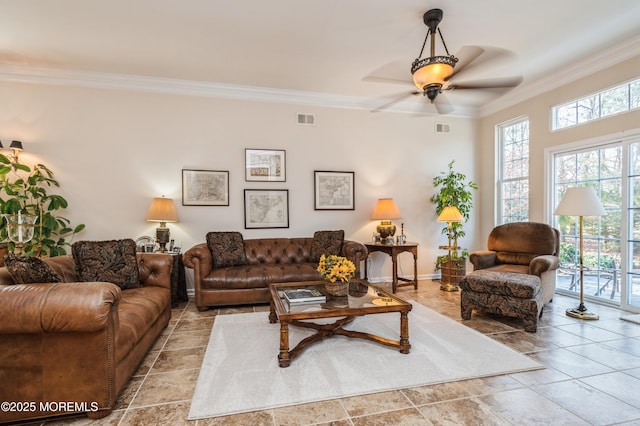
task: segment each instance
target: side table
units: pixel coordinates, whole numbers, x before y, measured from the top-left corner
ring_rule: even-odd
[[[172,308],[177,307],[180,302],[188,301],[188,298],[186,284],[185,268],[183,262],[181,253],[168,252],[163,254],[172,256],[173,262],[171,276],[171,304]]]
[[[371,252],[383,252],[392,257],[392,292],[395,293],[398,287],[413,285],[417,291],[418,286],[417,263],[418,247],[418,243],[409,242],[402,244],[364,243],[370,254]],[[398,276],[397,267],[397,258],[399,254],[405,252],[413,253],[414,267],[414,275],[413,279],[404,278]],[[368,266],[365,260],[365,280],[368,280]],[[400,280],[404,283],[399,283]]]

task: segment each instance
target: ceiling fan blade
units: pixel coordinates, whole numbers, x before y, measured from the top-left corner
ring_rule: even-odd
[[[434,102],[435,107],[439,114],[444,115],[451,114],[454,110],[454,108],[444,93],[440,93]]]
[[[441,90],[453,90],[476,89],[510,88],[518,86],[522,82],[523,78],[520,76],[512,77],[489,79],[460,83],[451,82],[448,86],[445,87]]]
[[[421,92],[414,92],[416,91],[412,92],[405,93],[398,97],[370,111],[370,112],[375,113],[383,111],[404,100],[409,97],[417,94],[421,94]]]
[[[464,46],[460,51],[458,58],[459,60],[452,75],[446,80],[448,81],[455,78],[460,79],[460,75],[481,68],[484,64],[489,63],[495,64],[512,58],[516,55],[509,50],[493,47]]]
[[[455,56],[458,60],[454,69],[454,73],[448,79],[452,78],[456,74],[462,71],[466,67],[468,66],[485,52],[483,48],[476,46],[463,46],[460,50]]]
[[[392,61],[378,68],[362,79],[363,81],[387,83],[398,84],[404,84],[411,83],[410,64],[405,61]]]

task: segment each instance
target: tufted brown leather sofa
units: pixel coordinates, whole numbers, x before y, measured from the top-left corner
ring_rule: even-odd
[[[112,411],[117,397],[171,318],[170,292],[172,260],[171,256],[149,253],[138,253],[138,260],[141,288],[122,290],[114,284],[103,282],[78,282],[72,255],[44,259],[66,282],[51,284],[14,284],[6,268],[0,268],[0,401],[23,403],[13,411],[0,411],[0,423],[5,422],[84,412],[92,419],[104,417]]]
[[[265,303],[269,302],[269,284],[276,282],[310,281],[320,279],[317,269],[317,263],[310,262],[310,257],[313,238],[264,238],[262,239],[244,239],[244,245],[247,261],[247,265],[215,268],[214,269],[212,255],[206,243],[200,243],[183,254],[184,266],[194,270],[195,304],[201,312],[213,306]],[[366,260],[368,252],[365,246],[359,242],[344,240],[342,247],[342,255],[352,261],[356,267],[356,277],[359,277],[360,262]]]

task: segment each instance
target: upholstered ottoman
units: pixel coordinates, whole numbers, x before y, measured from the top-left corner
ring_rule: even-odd
[[[511,272],[498,272],[486,270],[477,270],[463,278],[459,283],[461,290],[461,315],[463,320],[470,320],[473,309],[490,313],[523,319],[524,329],[529,332],[536,332],[538,319],[542,315],[543,306],[540,280],[538,276]]]

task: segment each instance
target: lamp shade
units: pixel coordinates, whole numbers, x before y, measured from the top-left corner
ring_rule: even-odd
[[[177,213],[173,199],[162,197],[157,197],[152,200],[146,216],[145,220],[152,222],[178,222],[178,218]]]
[[[371,220],[385,220],[398,219],[402,217],[400,212],[396,204],[392,198],[382,198],[378,200],[376,205],[371,216]]]
[[[592,187],[572,187],[567,189],[562,199],[556,208],[554,215],[573,216],[603,216],[607,214],[601,202]]]
[[[10,145],[10,149],[22,151],[23,149],[23,145],[21,141],[13,140]]]
[[[440,214],[437,219],[438,222],[460,222],[464,221],[464,218],[456,206],[447,206],[442,209]]]

